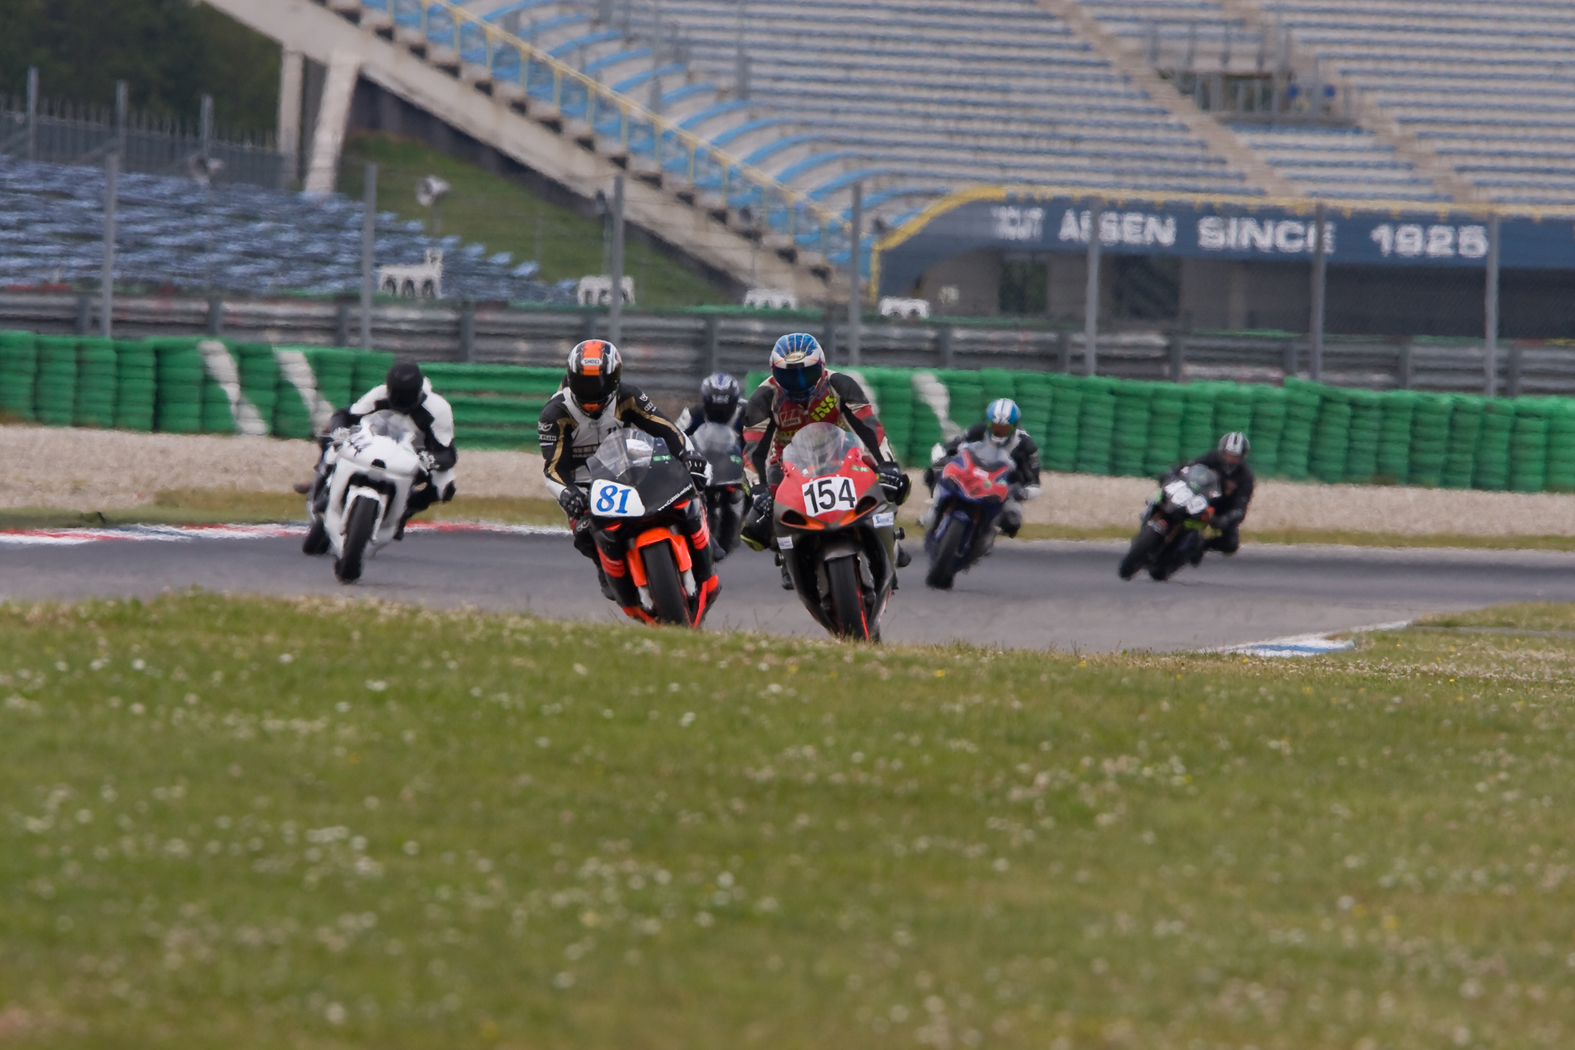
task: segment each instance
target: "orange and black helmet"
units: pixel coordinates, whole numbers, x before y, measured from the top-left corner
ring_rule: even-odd
[[[567,371],[567,386],[574,401],[585,411],[593,415],[598,414],[616,395],[620,384],[622,364],[620,350],[610,342],[593,339],[578,343],[570,353]]]

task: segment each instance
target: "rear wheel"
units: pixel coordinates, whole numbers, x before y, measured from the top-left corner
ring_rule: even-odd
[[[858,568],[854,557],[839,557],[826,563],[833,617],[840,635],[859,640],[869,640],[870,633],[859,581]]]
[[[1145,525],[1133,539],[1128,553],[1121,563],[1118,571],[1122,580],[1128,580],[1148,564],[1164,540],[1163,536]]]
[[[663,542],[643,547],[640,552],[656,617],[660,622],[683,626],[691,625],[688,601],[683,590],[671,543]]]
[[[926,584],[933,589],[952,589],[961,556],[962,528],[955,522],[947,522],[942,525],[944,529],[926,577]]]
[[[352,583],[358,580],[362,574],[364,554],[376,526],[380,505],[377,500],[367,497],[361,497],[354,500],[346,516],[346,531],[342,556],[335,563],[335,576],[343,583]]]

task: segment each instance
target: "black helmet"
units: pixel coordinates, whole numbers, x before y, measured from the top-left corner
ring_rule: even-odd
[[[718,372],[707,377],[701,384],[701,398],[707,419],[724,422],[729,420],[741,396],[741,386],[735,378],[725,373]]]
[[[610,342],[592,339],[577,344],[570,353],[567,371],[567,384],[571,396],[581,409],[592,415],[598,415],[609,401],[615,398],[621,381],[621,355],[617,347]]]
[[[419,366],[412,362],[398,362],[388,370],[385,379],[387,397],[390,407],[398,412],[407,413],[416,408],[422,400],[425,378]]]

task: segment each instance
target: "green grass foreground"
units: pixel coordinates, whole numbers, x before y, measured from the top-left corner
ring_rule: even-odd
[[[1575,866],[1570,816],[1575,639],[1471,631],[1564,631],[1570,610],[1528,607],[1366,638],[1358,651],[1314,661],[1263,662],[1223,656],[1078,656],[868,647],[428,611],[347,600],[234,600],[195,593],[154,602],[0,609],[0,1039],[17,1046],[683,1048],[894,1047],[1396,1048],[1568,1046],[1575,1027]]]

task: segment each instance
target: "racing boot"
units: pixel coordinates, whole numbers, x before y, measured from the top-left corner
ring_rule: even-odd
[[[1199,539],[1194,546],[1188,557],[1189,562],[1192,567],[1198,567],[1201,563],[1208,548],[1208,544]]]
[[[792,591],[795,589],[789,570],[780,552],[776,552],[774,556],[781,573],[781,586],[783,590]]]

